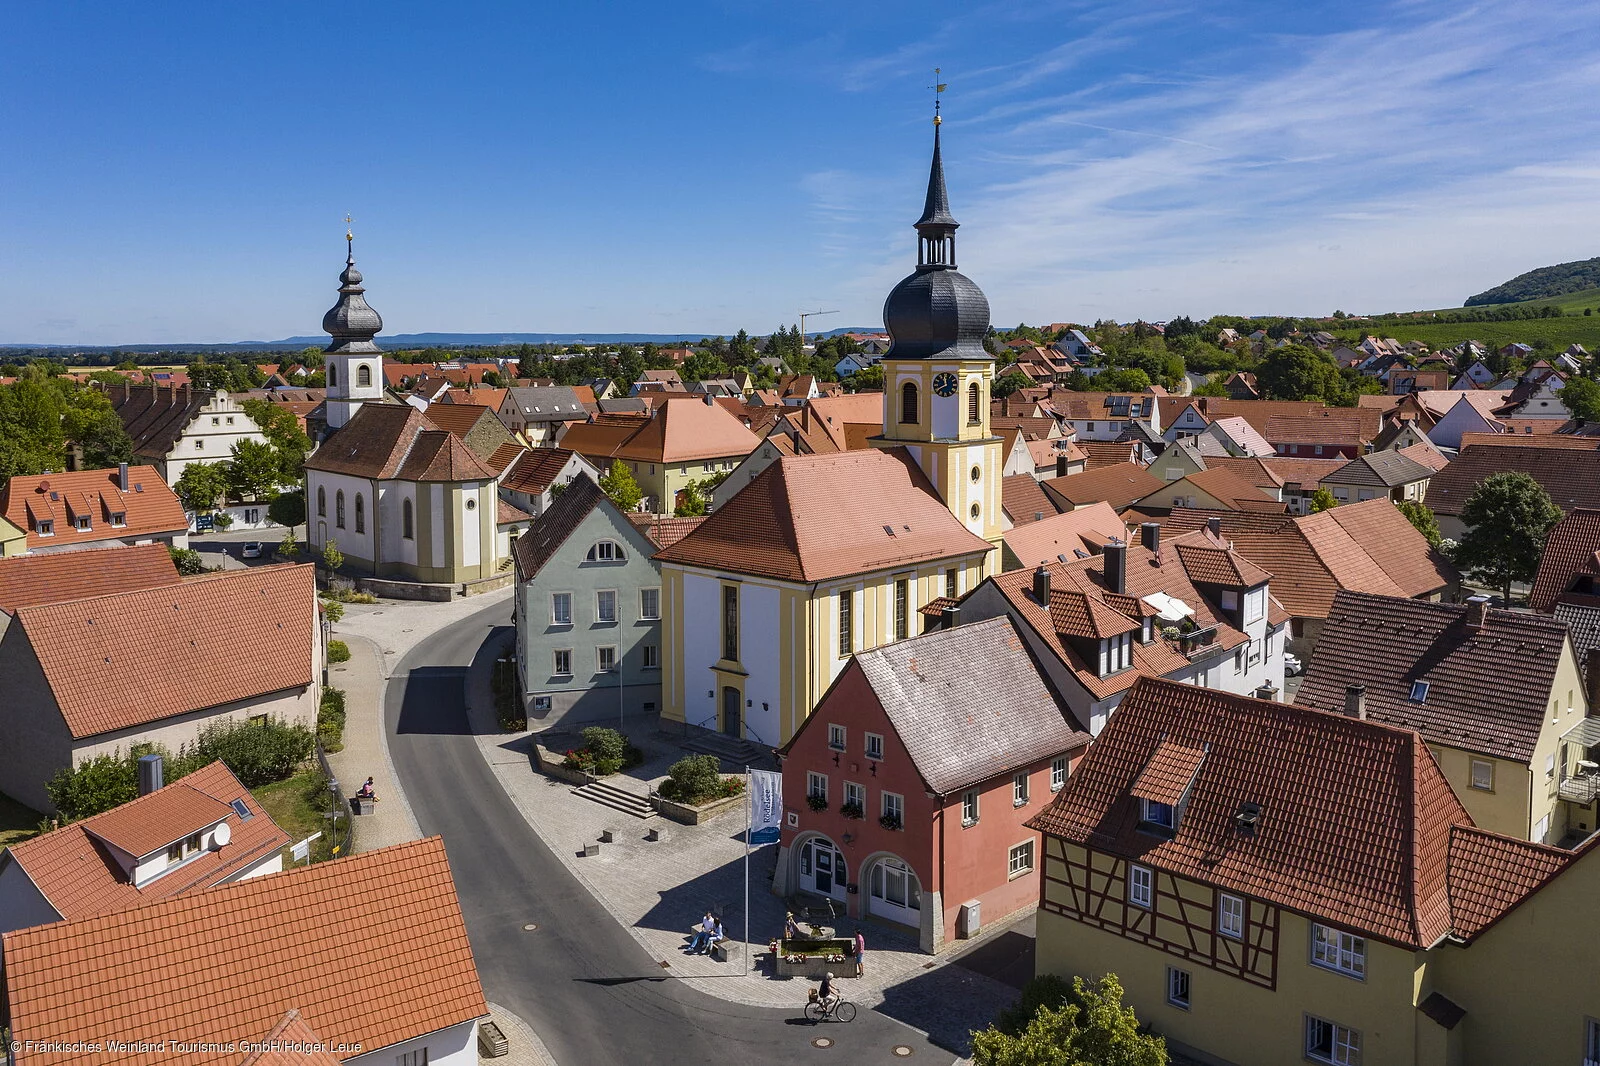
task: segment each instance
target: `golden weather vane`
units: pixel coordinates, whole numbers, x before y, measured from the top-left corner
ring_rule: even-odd
[[[943,83],[938,80],[941,73],[941,68],[935,67],[935,84],[931,87],[935,93],[935,115],[933,120],[935,125],[941,124],[942,120],[940,116],[940,94],[948,88],[947,83]]]
[[[347,213],[344,219],[347,226],[347,242],[353,241],[353,231],[351,227],[354,219]]]

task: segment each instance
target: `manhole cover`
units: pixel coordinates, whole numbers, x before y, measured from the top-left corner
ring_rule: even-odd
[[[671,967],[671,963],[666,960],[662,960],[659,964],[661,968],[666,969]]]
[[[812,1046],[821,1049],[831,1048],[835,1042],[831,1038],[825,1037],[818,1037],[811,1040]]]
[[[898,1057],[907,1057],[912,1055],[914,1050],[912,1047],[905,1045],[895,1045],[892,1050],[893,1054]]]
[[[537,931],[539,927],[537,923],[527,923],[522,927],[524,931],[530,932]]]

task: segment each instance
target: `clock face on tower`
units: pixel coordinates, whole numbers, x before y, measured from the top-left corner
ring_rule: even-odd
[[[933,389],[939,396],[948,397],[954,394],[957,390],[958,382],[956,375],[948,372],[942,372],[933,377]]]

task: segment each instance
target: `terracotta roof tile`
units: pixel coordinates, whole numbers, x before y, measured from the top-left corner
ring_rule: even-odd
[[[536,577],[559,549],[589,514],[605,497],[594,481],[581,472],[569,482],[567,488],[537,520],[526,534],[517,538],[512,547],[518,578],[524,581]]]
[[[1032,567],[1041,562],[1057,560],[1064,556],[1069,560],[1078,557],[1078,553],[1094,554],[1111,539],[1123,539],[1126,535],[1126,527],[1117,512],[1104,502],[1095,502],[1061,514],[1047,513],[1047,517],[1041,521],[1020,524],[1003,534],[1005,545],[1017,559],[1020,567]]]
[[[10,846],[11,857],[62,917],[71,921],[217,885],[238,874],[291,842],[288,836],[221,762],[214,762],[154,792],[112,810]],[[156,850],[216,821],[227,821],[231,831],[230,844],[208,852],[135,888],[120,861],[97,841],[111,836],[121,840],[129,851],[159,836],[168,838],[149,850]],[[194,818],[179,819],[191,828],[176,833],[162,809],[171,806],[168,796],[180,796],[178,815],[199,809],[206,820],[194,825]],[[251,817],[240,817],[229,804],[241,800]]]
[[[626,460],[662,463],[681,463],[715,458],[746,457],[760,445],[760,439],[739,420],[715,403],[709,404],[698,398],[671,398],[656,405],[652,418],[618,446],[614,454]]]
[[[1323,483],[1391,488],[1429,479],[1433,472],[1431,468],[1397,451],[1376,451],[1357,457],[1336,471],[1323,477]]]
[[[1309,492],[1318,487],[1323,477],[1345,465],[1346,460],[1336,458],[1324,459],[1289,457],[1266,457],[1260,460],[1285,486],[1298,485],[1302,491]]]
[[[1463,505],[1479,482],[1496,472],[1514,471],[1526,472],[1543,486],[1555,504],[1564,511],[1580,508],[1600,508],[1600,450],[1576,450],[1544,446],[1542,437],[1539,445],[1528,445],[1519,438],[1517,446],[1479,443],[1464,446],[1458,457],[1429,481],[1427,504],[1439,515],[1459,516]]]
[[[1560,621],[1523,612],[1488,609],[1486,626],[1475,630],[1466,622],[1467,605],[1444,604],[1342,591],[1336,596],[1296,702],[1330,711],[1343,709],[1348,684],[1365,684],[1368,718],[1417,730],[1431,742],[1484,753],[1525,763],[1530,761],[1543,724],[1568,630]],[[1411,699],[1417,681],[1428,685],[1422,700]]]
[[[1421,739],[1409,730],[1153,678],[1142,678],[1128,693],[1051,807],[1027,823],[1040,831],[1321,919],[1365,935],[1415,947],[1429,947],[1451,929],[1445,878],[1450,826],[1471,824]],[[1135,784],[1165,744],[1206,752],[1172,839],[1139,832]],[[1237,827],[1236,817],[1245,803],[1259,804],[1259,820],[1248,834]]]
[[[10,933],[4,937],[5,981],[14,1035],[19,1039],[56,1039],[55,1034],[267,1034],[294,1007],[324,1041],[358,1043],[368,1053],[489,1014],[441,840],[433,837],[95,917]],[[239,1052],[196,1050],[165,1055],[174,1066],[238,1063]],[[104,1061],[94,1052],[24,1053],[17,1056],[20,1066]]]
[[[241,1066],[337,1066],[340,1060],[328,1051],[319,1049],[327,1045],[300,1016],[298,1011],[291,1009],[260,1042],[262,1047],[246,1056]]]
[[[171,786],[150,794],[142,804],[125,804],[102,815],[88,829],[92,835],[136,858],[144,857],[226,818],[231,809],[228,804],[180,781]]]
[[[1206,469],[1191,473],[1179,480],[1193,486],[1233,510],[1254,511],[1265,513],[1284,513],[1285,505],[1276,499],[1276,495],[1269,496],[1266,491],[1230,468],[1213,465],[1209,458]]]
[[[981,553],[990,547],[953,516],[903,450],[881,451],[874,449],[822,455],[780,457],[688,535],[656,555],[658,560],[795,581],[814,581]]]
[[[1177,806],[1188,791],[1205,758],[1206,752],[1203,747],[1190,747],[1162,739],[1130,788],[1131,795],[1155,803]]]
[[[496,499],[496,522],[497,526],[529,521],[535,516],[516,504],[501,498]]]
[[[528,449],[516,442],[506,442],[497,446],[486,460],[486,465],[504,477],[509,469]]]
[[[424,412],[424,418],[435,428],[452,433],[464,439],[478,423],[481,418],[487,417],[494,418],[494,413],[486,407],[467,403],[441,403],[429,405],[428,410]]]
[[[1450,460],[1440,452],[1438,448],[1429,441],[1424,441],[1400,449],[1400,453],[1427,468],[1432,472],[1436,473],[1448,465]]]
[[[1559,449],[1590,452],[1600,449],[1600,441],[1591,436],[1552,433],[1537,435],[1526,435],[1501,432],[1462,432],[1459,448],[1464,449],[1473,445],[1508,447],[1535,447],[1545,449]]]
[[[1090,736],[1071,723],[1009,620],[1002,617],[936,631],[857,654],[852,665],[863,673],[927,787],[939,795],[952,794],[965,787],[1087,744]]]
[[[1042,482],[1045,492],[1057,501],[1061,511],[1071,510],[1076,506],[1103,500],[1120,512],[1134,502],[1163,487],[1167,483],[1138,465],[1118,463],[1098,469]]]
[[[524,449],[519,460],[507,470],[503,472],[500,484],[502,488],[531,495],[540,495],[548,490],[575,453],[564,448],[554,448]]]
[[[169,377],[158,386],[150,385],[140,388],[124,385],[101,387],[132,441],[135,455],[148,460],[164,459],[172,450],[184,431],[199,415],[200,410],[212,402],[216,395],[213,391],[187,387],[187,375],[178,382]]]
[[[316,606],[313,566],[307,564],[250,568],[206,575],[180,584],[18,609],[15,620],[27,637],[72,736],[79,739],[312,683]],[[271,654],[243,654],[240,649],[271,649]]]
[[[133,466],[129,468],[129,489],[125,492],[118,487],[119,470],[103,469],[35,475],[13,475],[0,491],[0,514],[27,533],[29,550],[50,550],[69,545],[186,533],[189,519],[173,490],[162,479],[153,467]],[[40,535],[37,524],[40,519],[53,520],[52,535]],[[90,521],[90,529],[76,529],[72,516],[86,514]],[[124,515],[124,525],[112,525],[114,514]]]
[[[1040,486],[1039,481],[1029,473],[1001,478],[1002,509],[1016,527],[1038,521],[1040,516],[1048,517],[1057,515],[1060,511]]]
[[[684,517],[659,515],[650,513],[630,512],[627,516],[630,522],[637,528],[659,548],[664,548],[670,546],[689,534],[705,521],[705,516]]]
[[[0,610],[9,613],[20,607],[90,597],[109,593],[177,584],[181,581],[165,544],[154,544],[22,556],[0,560]]]
[[[1141,630],[1140,624],[1109,606],[1098,596],[1092,597],[1081,590],[1052,588],[1050,594],[1049,615],[1056,633],[1067,636],[1098,639]]]
[[[425,430],[414,435],[411,447],[393,476],[404,480],[424,482],[452,482],[494,480],[498,474],[484,465],[459,436],[444,430]]]
[[[1283,428],[1309,429],[1305,420],[1326,419],[1332,424],[1318,432],[1325,434],[1330,431],[1347,434],[1351,439],[1371,440],[1381,430],[1383,411],[1364,408],[1330,408],[1319,401],[1235,400],[1218,397],[1201,397],[1197,401],[1205,415],[1212,420],[1233,416],[1242,417],[1270,442],[1279,443],[1271,431],[1271,419],[1276,418],[1288,419]],[[1307,443],[1328,443],[1327,440],[1311,440]]]
[[[433,428],[425,415],[410,404],[365,404],[306,460],[306,469],[368,478],[449,481],[491,480],[496,476],[453,433]]]
[[[1092,471],[1111,466],[1134,463],[1138,452],[1137,446],[1132,441],[1077,441],[1076,446],[1085,455],[1085,471]]]
[[[1180,540],[1175,543],[1174,549],[1191,581],[1235,588],[1253,587],[1269,580],[1270,574],[1234,551],[1206,544],[1186,543]]]
[[[1574,853],[1525,841],[1516,840],[1469,826],[1455,825],[1451,830],[1449,845],[1448,879],[1454,928],[1457,935],[1469,939],[1476,936],[1510,909],[1574,861]]]
[[[1574,590],[1575,581],[1588,578],[1581,590],[1587,594],[1600,580],[1600,510],[1578,507],[1569,513],[1551,529],[1546,539],[1538,571],[1529,596],[1529,607],[1535,611],[1550,612],[1563,594]],[[6,564],[0,562],[0,578]]]

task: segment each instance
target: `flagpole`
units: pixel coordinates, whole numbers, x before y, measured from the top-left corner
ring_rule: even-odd
[[[744,945],[744,975],[748,976],[750,969],[750,914],[749,891],[749,865],[753,819],[753,795],[750,768],[746,765],[747,825],[745,838],[744,875],[744,910],[745,922]]]

